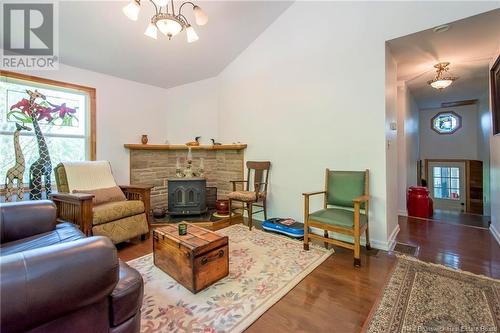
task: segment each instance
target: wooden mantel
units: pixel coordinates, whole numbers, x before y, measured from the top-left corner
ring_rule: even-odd
[[[187,150],[188,146],[181,144],[172,145],[166,144],[124,144],[124,147],[131,150]],[[248,146],[245,144],[224,144],[222,145],[208,145],[192,146],[191,148],[194,150],[243,150]]]

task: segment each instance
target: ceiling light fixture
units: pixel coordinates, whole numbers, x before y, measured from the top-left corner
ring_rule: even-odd
[[[178,7],[177,14],[173,0],[165,0],[148,0],[153,4],[155,11],[148,25],[144,34],[150,38],[157,39],[157,34],[158,30],[170,39],[178,34],[185,29],[188,43],[196,42],[199,38],[196,32],[182,13],[182,10],[185,5],[191,5],[193,9],[196,24],[203,27],[208,21],[208,16],[200,7],[191,2],[184,2]],[[124,14],[130,19],[137,22],[141,6],[141,0],[133,0],[122,9]]]
[[[441,90],[451,85],[454,81],[458,79],[458,77],[450,76],[446,76],[446,74],[449,70],[448,66],[451,64],[448,62],[442,62],[435,65],[434,66],[436,69],[436,74],[434,78],[434,79],[428,81],[427,83],[434,88],[438,90]]]

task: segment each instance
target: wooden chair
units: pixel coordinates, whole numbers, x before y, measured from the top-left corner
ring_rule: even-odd
[[[363,171],[332,171],[326,168],[325,179],[325,187],[323,191],[304,193],[304,249],[309,251],[309,239],[316,239],[324,242],[326,249],[331,244],[354,250],[354,266],[360,266],[360,236],[362,232],[366,232],[366,249],[370,250],[368,221],[369,201],[369,170]],[[324,196],[323,209],[312,213],[309,212],[309,197],[320,194]],[[353,236],[354,244],[330,238],[329,231],[351,236]],[[309,227],[314,227],[324,230],[324,237],[309,232]]]
[[[248,214],[248,223],[250,231],[253,225],[252,215],[257,213],[264,212],[264,219],[267,219],[267,210],[266,206],[267,192],[269,172],[271,164],[269,161],[255,162],[257,161],[248,161],[246,164],[248,171],[247,180],[231,180],[233,192],[228,193],[229,203],[229,208],[230,220],[232,217],[232,213],[233,209],[232,204],[234,200],[242,203],[241,207],[235,208],[238,209],[247,210]],[[246,184],[243,189],[245,190],[237,191],[235,185],[239,183]],[[257,206],[263,209],[256,211],[253,210],[253,206]],[[253,183],[253,187],[249,186]]]

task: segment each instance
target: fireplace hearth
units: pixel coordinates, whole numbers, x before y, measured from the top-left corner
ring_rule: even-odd
[[[206,178],[171,178],[167,180],[168,188],[168,211],[169,215],[196,215],[205,213],[207,211],[206,196]]]

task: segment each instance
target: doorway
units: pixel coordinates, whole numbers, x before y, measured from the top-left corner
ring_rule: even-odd
[[[467,209],[465,197],[465,162],[437,161],[429,161],[427,164],[428,186],[431,198],[433,199],[435,209],[465,213]]]

